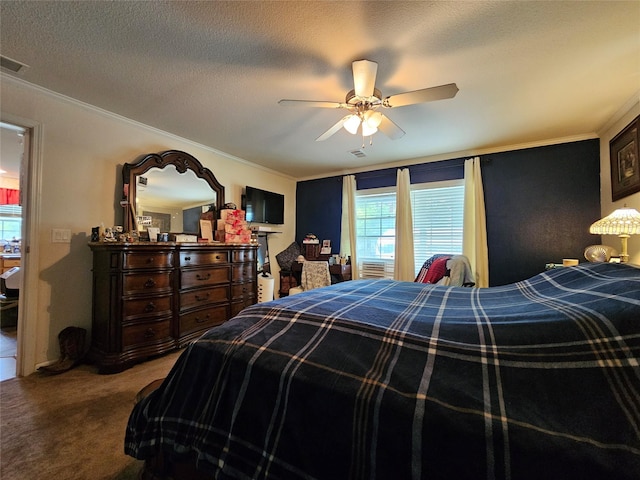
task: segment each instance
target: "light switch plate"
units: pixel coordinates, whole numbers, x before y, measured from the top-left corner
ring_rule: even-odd
[[[51,236],[51,243],[70,243],[71,237],[71,231],[68,229],[52,229]]]

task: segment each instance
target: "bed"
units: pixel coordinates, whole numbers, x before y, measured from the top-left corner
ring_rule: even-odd
[[[230,321],[207,332],[185,350],[162,385],[136,404],[131,414],[125,434],[125,453],[146,462],[145,478],[288,479],[638,479],[640,471],[640,269],[628,265],[600,263],[556,269],[508,286],[480,289],[383,280],[349,281],[247,308]]]

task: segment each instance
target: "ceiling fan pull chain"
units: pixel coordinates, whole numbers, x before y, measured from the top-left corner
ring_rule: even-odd
[[[365,136],[363,133],[362,138],[362,144],[361,148],[365,148]],[[370,135],[369,138],[369,145],[372,146],[373,142],[373,135]]]

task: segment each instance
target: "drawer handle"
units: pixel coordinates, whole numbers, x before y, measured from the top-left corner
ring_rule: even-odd
[[[209,320],[210,316],[208,313],[205,318],[195,317],[196,324],[197,323],[203,323]]]
[[[217,260],[221,259],[221,256],[220,255],[216,255],[215,258]]]
[[[211,275],[211,274],[209,271],[208,273],[204,275],[198,274],[196,276],[197,279],[203,281],[210,279]]]
[[[155,304],[153,302],[149,302],[145,307],[144,310],[146,313],[153,312],[156,308]]]
[[[204,295],[200,295],[196,294],[195,297],[196,301],[204,301],[209,299],[210,295],[211,294],[207,293]]]
[[[150,278],[144,283],[145,288],[151,288],[155,286],[156,284],[156,282],[151,278]]]
[[[147,259],[147,263],[153,263],[154,261],[154,257],[150,257]]]
[[[155,336],[155,332],[152,328],[148,328],[150,329],[147,329],[144,335],[145,338],[152,338]]]
[[[191,257],[190,256],[186,256],[185,259],[186,263],[187,262],[191,261]]]

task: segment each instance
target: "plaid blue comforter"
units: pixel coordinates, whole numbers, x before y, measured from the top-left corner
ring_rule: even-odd
[[[625,265],[590,264],[550,271],[513,285],[483,289],[438,286],[385,280],[351,281],[247,308],[235,318],[211,330],[186,349],[162,386],[133,409],[126,431],[125,453],[143,460],[161,451],[175,457],[197,455],[199,468],[221,479],[537,479],[639,479],[640,467],[640,269]]]

